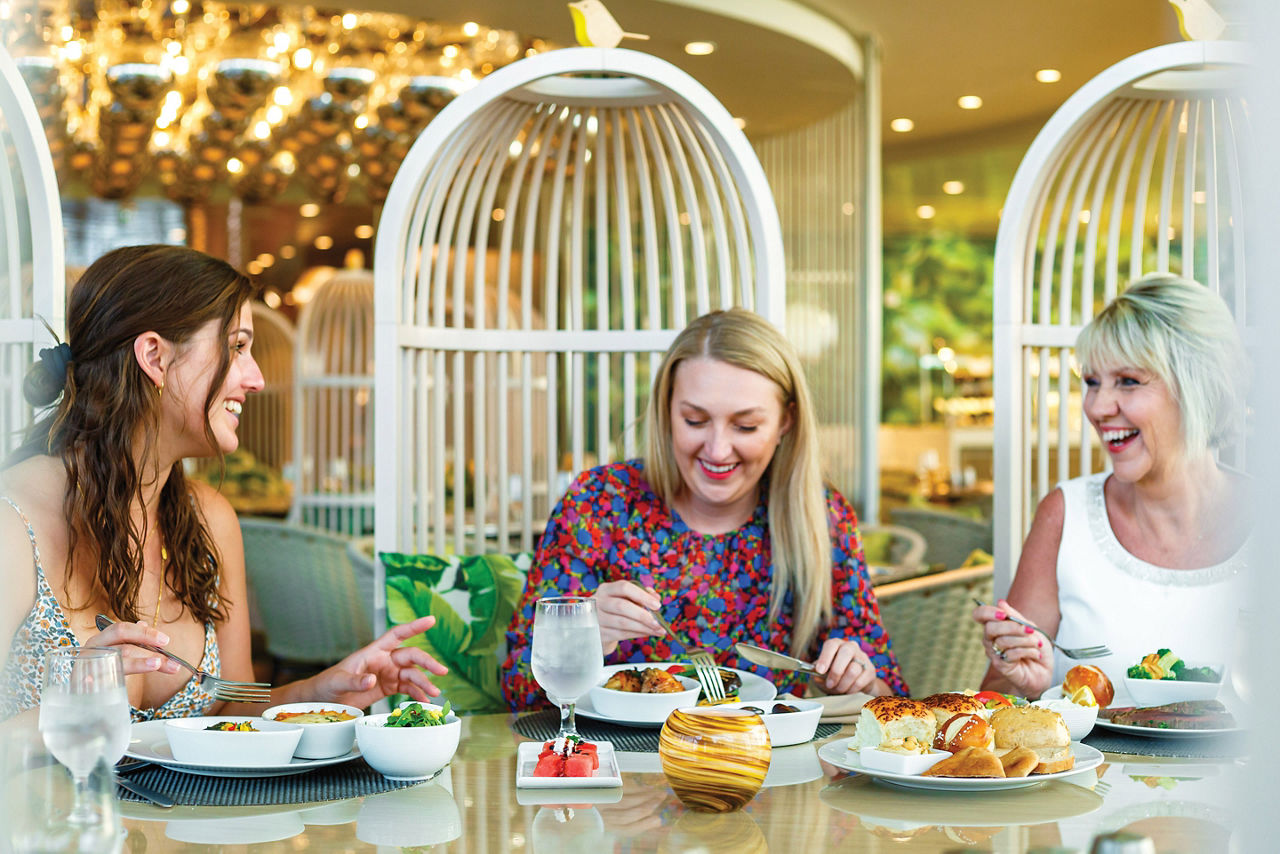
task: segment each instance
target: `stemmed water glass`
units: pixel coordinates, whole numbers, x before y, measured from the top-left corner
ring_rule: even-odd
[[[75,785],[74,805],[67,820],[74,825],[92,825],[102,821],[88,796],[89,776],[101,762],[109,770],[123,755],[129,743],[130,715],[124,680],[122,659],[118,650],[92,647],[66,647],[47,652],[39,717],[39,728],[45,745],[52,755],[71,772]]]
[[[557,738],[578,737],[574,715],[577,700],[600,678],[603,670],[603,655],[595,600],[588,597],[550,597],[537,600],[534,620],[532,650],[532,671],[536,680],[546,693],[549,700],[560,707],[561,723]]]

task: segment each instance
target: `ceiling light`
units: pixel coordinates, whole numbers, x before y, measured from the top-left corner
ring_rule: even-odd
[[[916,214],[920,219],[929,220],[935,217],[936,213],[936,209],[930,205],[921,205],[916,208]]]
[[[734,122],[740,131],[745,129],[747,122],[745,118],[741,117],[734,117]]]
[[[975,110],[980,108],[983,104],[982,98],[975,95],[964,95],[959,98],[957,102],[961,109],[970,110]]]
[[[1061,81],[1061,71],[1051,68],[1046,68],[1035,71],[1035,78],[1038,82],[1045,83],[1055,83]]]
[[[309,48],[303,47],[297,50],[293,55],[292,60],[294,67],[300,70],[305,69],[311,66],[313,59],[312,53]]]
[[[693,56],[704,56],[712,54],[716,49],[716,43],[709,41],[692,41],[685,44],[684,49],[687,54]]]
[[[475,22],[465,22],[462,28],[465,35],[469,38],[473,38],[479,33],[479,25]]]
[[[170,10],[175,14],[179,15],[184,14],[189,11],[189,4],[188,0],[173,0],[170,6]]]
[[[458,56],[459,50],[458,46],[454,44],[448,44],[441,50],[444,57],[452,59]]]
[[[261,274],[263,268],[256,260],[248,262],[246,266],[246,271],[251,275],[255,276]]]
[[[319,205],[315,203],[304,203],[299,208],[299,215],[305,218],[312,218],[318,216],[320,209]]]
[[[319,250],[324,251],[331,249],[333,246],[333,238],[327,235],[320,235],[315,238],[314,243],[315,248]]]
[[[275,262],[275,257],[268,253],[263,253],[258,256],[257,261],[260,266],[265,269],[270,268]]]
[[[890,125],[891,130],[898,133],[905,133],[914,130],[914,121],[908,118],[903,117],[891,120]]]
[[[350,30],[355,28],[358,22],[357,14],[352,13],[347,13],[342,16],[341,22],[344,30]]]
[[[286,86],[279,86],[273,92],[272,98],[275,104],[282,106],[289,106],[292,102],[293,98],[291,90]]]
[[[372,237],[374,233],[373,225],[363,224],[356,227],[354,231],[355,236],[360,239],[368,239]]]
[[[263,301],[272,309],[278,308],[281,304],[281,296],[275,291],[267,291],[263,297]]]
[[[282,259],[289,260],[296,256],[296,248],[290,244],[286,244],[280,248],[279,252]]]
[[[244,163],[237,158],[233,157],[227,160],[226,165],[227,171],[233,174],[240,174],[244,168]]]
[[[945,194],[952,195],[958,195],[964,192],[965,188],[963,182],[956,180],[950,180],[942,183],[942,190]]]

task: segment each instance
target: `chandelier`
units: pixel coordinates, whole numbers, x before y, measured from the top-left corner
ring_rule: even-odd
[[[170,199],[183,203],[203,202],[222,186],[250,204],[270,201],[296,181],[307,198],[329,203],[342,202],[354,188],[373,203],[384,199],[396,169],[420,131],[456,94],[497,68],[548,47],[544,42],[471,22],[446,23],[384,13],[182,0],[89,3],[66,0],[0,0],[0,36],[18,65],[38,106],[62,186],[80,182],[98,197],[128,198],[153,179]]]

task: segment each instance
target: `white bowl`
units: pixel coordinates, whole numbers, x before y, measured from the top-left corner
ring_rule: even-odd
[[[905,775],[920,775],[938,762],[950,756],[949,752],[931,748],[927,754],[908,754],[882,750],[876,747],[862,747],[859,751],[859,758],[862,765],[869,769]]]
[[[686,690],[668,693],[648,693],[628,692],[603,688],[603,681],[590,689],[589,695],[593,709],[601,715],[618,719],[649,723],[663,723],[674,709],[696,706],[701,687],[696,680],[682,676],[675,676]],[[605,682],[616,670],[627,668],[616,668],[606,675]],[[639,664],[631,666],[643,670],[645,665]]]
[[[1079,741],[1089,734],[1095,726],[1098,714],[1098,706],[1082,706],[1060,696],[1053,698],[1047,696],[1033,702],[1033,706],[1045,708],[1056,712],[1061,716],[1068,727],[1072,741]]]
[[[764,710],[764,714],[760,715],[769,734],[773,748],[802,744],[813,739],[823,708],[822,704],[811,700],[804,700],[783,695],[776,699],[769,701],[753,701],[719,704],[715,708],[752,708]],[[772,710],[779,702],[796,707],[801,711],[786,713],[776,713]]]
[[[1171,703],[1198,700],[1216,699],[1223,682],[1201,682],[1177,680],[1154,680],[1134,679],[1126,676],[1124,680],[1125,688],[1135,706],[1143,707],[1158,706]],[[1210,665],[1221,675],[1222,671],[1221,665]]]
[[[339,711],[354,715],[352,719],[343,721],[319,723],[300,723],[305,728],[294,755],[306,759],[323,759],[341,756],[350,752],[355,740],[355,722],[365,714],[359,708],[331,702],[298,702],[271,707],[264,711],[261,717],[265,720],[275,720],[280,713],[314,712],[319,711]]]
[[[303,726],[240,716],[218,716],[175,719],[165,721],[165,733],[175,759],[185,764],[224,767],[260,767],[289,765],[303,733]],[[209,725],[229,721],[237,722],[248,721],[257,731],[247,732],[208,730]]]
[[[419,780],[429,778],[450,762],[458,746],[462,721],[450,712],[444,725],[415,727],[385,727],[390,714],[367,715],[358,721],[355,728],[357,743],[366,762],[390,780]],[[440,709],[425,703],[426,708]]]

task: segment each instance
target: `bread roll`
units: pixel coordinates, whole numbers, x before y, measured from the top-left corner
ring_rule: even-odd
[[[898,697],[877,697],[867,702],[862,708],[854,736],[849,746],[850,751],[864,746],[880,747],[887,742],[900,743],[909,737],[924,745],[932,744],[936,730],[936,718],[921,702]]]
[[[984,705],[972,696],[960,693],[943,693],[927,696],[920,701],[935,715],[939,728],[951,717],[960,714],[976,714],[981,716],[985,719],[990,715]]]
[[[957,714],[948,719],[938,730],[933,743],[935,749],[956,753],[967,747],[981,747],[988,750],[994,750],[994,740],[992,728],[982,716],[975,714]]]
[[[1063,683],[1063,694],[1068,697],[1082,686],[1086,686],[1090,688],[1100,708],[1106,708],[1114,699],[1114,688],[1111,681],[1101,669],[1092,665],[1076,665],[1067,671]]]
[[[1005,776],[1002,764],[995,754],[983,748],[977,747],[968,747],[950,757],[943,759],[924,772],[921,776],[940,777],[993,777],[1000,778]]]
[[[1015,748],[1024,747],[1034,751],[1040,760],[1032,772],[1036,774],[1055,773],[1068,770],[1074,766],[1074,758],[1071,747],[1069,728],[1057,712],[1039,707],[1024,706],[1003,708],[996,711],[991,718],[997,754]]]

